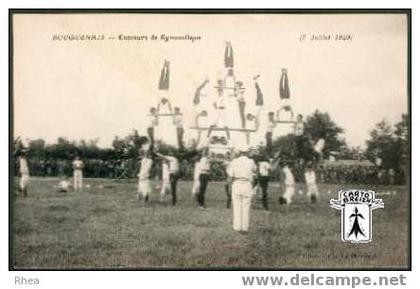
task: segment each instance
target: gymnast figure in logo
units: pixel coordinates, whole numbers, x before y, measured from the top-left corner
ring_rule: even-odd
[[[366,237],[361,228],[359,224],[358,218],[360,217],[360,218],[364,219],[363,215],[359,213],[357,207],[355,207],[353,215],[352,213],[349,218],[354,218],[353,226],[351,230],[348,235],[349,238],[353,233],[355,236],[357,240],[358,235],[360,234],[365,237]]]

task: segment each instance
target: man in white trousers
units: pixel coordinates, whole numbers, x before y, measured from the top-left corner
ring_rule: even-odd
[[[316,174],[314,169],[314,165],[312,163],[308,163],[304,174],[305,176],[305,180],[307,187],[307,195],[311,202],[314,203],[316,202],[319,195],[316,179]]]
[[[26,156],[26,151],[22,150],[19,154],[18,158],[19,164],[19,170],[20,178],[19,185],[18,189],[21,196],[26,197],[28,196],[28,186],[30,177],[29,176],[29,169],[28,162]]]
[[[239,156],[233,160],[229,166],[228,175],[231,180],[232,184],[233,221],[233,229],[241,233],[247,233],[249,226],[249,216],[253,192],[253,188],[252,184],[255,177],[256,177],[257,167],[254,161],[247,156],[248,148],[245,146],[239,148]]]
[[[75,159],[72,164],[74,172],[73,170],[74,191],[81,191],[83,187],[83,168],[84,166],[83,161],[81,161],[79,156],[76,156]]]
[[[137,201],[140,201],[141,197],[143,197],[143,201],[145,205],[147,204],[149,200],[149,196],[152,191],[150,181],[150,171],[153,164],[153,156],[151,151],[146,151],[148,152],[144,152],[144,154],[140,162],[140,168],[138,176],[137,199]]]
[[[160,196],[160,201],[163,202],[165,197],[166,193],[170,191],[171,187],[170,184],[170,180],[169,165],[167,160],[163,159],[162,162],[162,182]]]
[[[200,183],[199,178],[201,170],[200,167],[200,157],[198,156],[193,159],[194,166],[193,179],[193,184],[191,194],[192,194],[192,198],[195,199],[199,192]]]
[[[292,172],[287,163],[288,162],[282,162],[281,164],[283,177],[284,193],[282,197],[280,199],[280,204],[286,204],[288,211],[288,208],[292,201],[292,199],[295,193],[295,179]]]

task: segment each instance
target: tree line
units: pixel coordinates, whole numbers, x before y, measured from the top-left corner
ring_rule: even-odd
[[[321,138],[325,139],[324,154],[326,158],[332,155],[338,159],[351,159],[368,160],[382,169],[387,170],[391,169],[398,173],[403,173],[405,177],[409,175],[410,149],[409,119],[407,115],[402,115],[401,120],[395,124],[391,124],[384,120],[375,125],[370,132],[369,137],[366,141],[366,148],[355,147],[349,148],[342,136],[345,131],[333,121],[328,113],[316,111],[304,119],[304,132],[305,140],[303,153],[297,154],[293,133],[273,140],[273,151],[279,152],[280,157],[292,161],[313,159],[313,142]],[[78,141],[70,140],[64,137],[59,137],[55,143],[49,145],[44,139],[37,139],[29,140],[27,144],[27,155],[31,164],[37,164],[39,170],[44,170],[43,174],[49,175],[68,174],[71,170],[70,162],[77,154],[88,163],[87,169],[89,175],[101,177],[135,177],[138,166],[139,150],[143,143],[148,140],[146,136],[139,135],[138,131],[134,130],[125,137],[115,137],[110,148],[102,148],[98,146],[98,140],[84,140]],[[188,146],[181,150],[161,142],[158,147],[163,153],[169,150],[187,166],[199,152],[194,146]],[[14,153],[18,152],[23,145],[23,141],[19,138],[15,138],[13,144]],[[262,146],[255,151],[255,158],[266,155],[266,147]],[[223,173],[217,173],[218,178],[223,178]]]

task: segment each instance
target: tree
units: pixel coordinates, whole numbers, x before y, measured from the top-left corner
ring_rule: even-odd
[[[370,133],[370,139],[367,140],[367,146],[366,153],[369,160],[374,161],[378,157],[383,160],[381,166],[386,169],[391,168],[399,170],[401,163],[402,150],[405,145],[401,138],[394,133],[398,131],[398,128],[394,131],[392,126],[385,120],[381,120]],[[400,134],[400,130],[398,133]]]
[[[29,157],[34,157],[39,159],[47,157],[46,156],[46,144],[45,140],[41,139],[34,139],[36,140],[31,140],[29,143],[29,153],[28,151]]]
[[[55,158],[58,159],[73,159],[76,154],[80,153],[80,151],[76,145],[75,141],[70,141],[64,137],[60,137],[57,139],[57,143],[52,145],[53,146],[48,146],[48,153],[49,157]]]
[[[114,153],[115,151],[116,158],[118,155],[118,157],[123,154],[125,146],[126,146],[124,140],[125,139],[121,139],[117,136],[115,136],[113,141],[112,142],[112,146]]]
[[[365,158],[365,152],[360,146],[354,147],[352,147],[344,146],[338,153],[337,157],[340,159],[345,159],[364,160]]]
[[[399,169],[402,174],[402,178],[408,180],[407,176],[411,175],[410,174],[410,136],[409,131],[410,133],[409,120],[407,114],[403,114],[401,117],[401,121],[395,125],[395,134],[397,138],[398,153],[401,157],[398,165]]]
[[[277,138],[273,142],[273,152],[280,152],[280,156],[284,159],[293,160],[301,159],[308,160],[313,160],[316,155],[313,148],[314,144],[321,138],[325,139],[324,155],[328,156],[329,153],[334,151],[339,152],[347,148],[344,139],[340,137],[344,130],[332,121],[328,113],[323,113],[317,110],[312,115],[308,116],[304,124],[305,128],[303,137],[301,153],[297,151],[296,135],[291,134]]]
[[[400,122],[398,122],[395,126],[395,135],[398,143],[399,153],[402,157],[402,161],[408,163],[409,159],[410,142],[409,135],[409,120],[407,114],[403,114]]]
[[[148,140],[146,136],[140,136],[137,131],[138,130],[133,130],[133,132],[127,136],[123,138],[115,137],[112,143],[112,145],[116,158],[122,159],[129,158],[133,159],[137,159],[139,154],[139,150],[144,143]]]
[[[410,175],[410,137],[409,133],[410,129],[409,124],[409,119],[407,114],[403,114],[400,122],[395,125],[395,133],[397,140],[397,146],[398,150],[397,154],[401,156],[397,165],[399,170],[402,174],[402,179],[409,179],[405,177]]]
[[[321,112],[317,109],[313,114],[307,117],[305,123],[305,135],[314,143],[321,138],[325,139],[325,143],[324,154],[327,155],[332,151],[340,152],[345,146],[345,140],[339,137],[344,131],[344,129],[340,127],[332,120],[327,112]]]
[[[298,156],[297,153],[297,149],[294,135],[290,134],[289,135],[283,136],[278,138],[274,140],[273,145],[273,151],[279,153],[279,155],[282,159],[287,160],[296,160],[300,158],[308,159],[312,159],[312,154],[308,156],[306,153],[305,156]],[[307,144],[308,147],[311,144]]]

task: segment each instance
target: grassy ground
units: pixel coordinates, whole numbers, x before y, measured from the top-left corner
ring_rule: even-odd
[[[227,267],[320,268],[391,267],[395,268],[408,267],[408,192],[404,187],[376,188],[377,191],[395,189],[397,194],[380,196],[385,201],[385,209],[373,211],[373,242],[368,244],[351,244],[340,242],[340,211],[328,208],[330,198],[337,198],[337,189],[342,188],[354,188],[359,186],[320,185],[321,197],[317,204],[309,205],[305,196],[297,194],[288,214],[274,200],[279,197],[278,188],[270,187],[271,214],[266,214],[256,202],[251,213],[250,233],[246,235],[237,234],[231,229],[232,211],[225,208],[225,195],[222,184],[214,183],[209,185],[207,196],[207,210],[198,210],[190,195],[191,183],[184,182],[179,185],[179,204],[175,207],[169,206],[169,198],[165,204],[158,203],[158,193],[152,194],[150,206],[145,207],[135,200],[135,182],[92,179],[84,181],[91,186],[82,193],[57,193],[53,187],[59,180],[50,178],[35,178],[31,180],[29,198],[15,198],[13,206],[13,267],[18,268],[76,268],[95,267],[118,268],[165,267]],[[332,191],[331,195],[326,194],[328,190]]]

